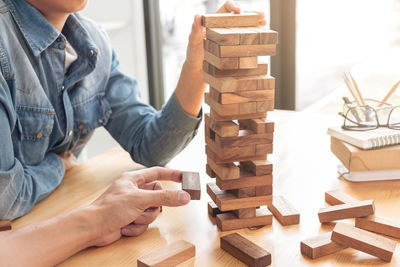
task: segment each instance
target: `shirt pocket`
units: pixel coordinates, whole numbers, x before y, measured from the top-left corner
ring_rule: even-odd
[[[48,150],[51,133],[54,125],[55,113],[53,109],[49,108],[25,107],[16,107],[17,115],[17,126],[19,134],[19,140],[20,144],[16,146],[18,150],[16,154],[24,164],[31,165],[35,165],[40,164],[44,158],[46,153]]]

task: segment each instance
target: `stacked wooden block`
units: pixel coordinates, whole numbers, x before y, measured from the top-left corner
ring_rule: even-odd
[[[266,205],[270,205],[272,201],[272,165],[267,159],[267,155],[273,152],[273,141],[274,123],[266,120],[267,112],[274,110],[274,92],[275,82],[274,78],[268,75],[268,64],[259,64],[258,56],[269,56],[275,54],[278,37],[278,33],[258,26],[259,17],[257,13],[244,13],[239,15],[229,14],[216,14],[203,16],[203,24],[206,28],[204,71],[204,81],[210,85],[209,91],[205,95],[205,101],[210,107],[210,113],[205,115],[205,134],[207,161],[207,175],[216,178],[216,183],[207,184],[207,191],[214,202],[209,203],[209,213],[216,215],[217,224],[222,231],[272,224],[272,215],[267,208],[257,208]]]

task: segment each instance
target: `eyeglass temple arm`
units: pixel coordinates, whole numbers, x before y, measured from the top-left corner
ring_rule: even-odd
[[[357,121],[358,122],[362,121],[361,120],[358,114],[355,110],[351,110],[351,111],[353,115]],[[344,100],[345,104],[349,105],[353,103],[346,97],[343,97],[343,102]]]

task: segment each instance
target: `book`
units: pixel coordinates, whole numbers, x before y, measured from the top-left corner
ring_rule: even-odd
[[[375,181],[396,180],[400,180],[400,169],[394,170],[386,170],[372,171],[368,171],[352,172],[347,170],[343,165],[339,165],[338,167],[338,171],[339,177],[352,182],[368,182]]]
[[[332,127],[328,128],[328,134],[331,136],[346,142],[363,149],[370,149],[388,146],[398,144],[400,144],[400,130],[395,130],[387,128],[381,127],[373,130],[365,131],[351,131],[345,130],[340,127]]]
[[[384,147],[378,149],[374,149],[364,150],[352,145],[345,142],[334,137],[331,137],[331,151],[341,162],[350,172],[370,171],[385,170],[393,170],[400,169],[400,145],[396,145],[392,146]]]

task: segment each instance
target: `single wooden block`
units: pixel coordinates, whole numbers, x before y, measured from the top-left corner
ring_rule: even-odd
[[[236,189],[232,191],[238,198],[256,197],[256,188],[254,187],[246,187],[244,188]]]
[[[201,190],[200,177],[198,172],[182,172],[182,190],[183,190],[189,193],[191,197],[191,200],[200,200],[201,194]]]
[[[11,230],[12,228],[10,220],[0,220],[0,231],[4,231]]]
[[[392,240],[372,233],[343,223],[337,223],[332,233],[331,239],[335,242],[348,246],[354,249],[362,251],[369,254],[377,257],[385,261],[390,262],[396,247],[396,242]]]
[[[245,238],[237,233],[233,233],[222,237],[221,236],[220,243],[221,248],[239,260],[243,262],[249,266],[256,267],[263,267],[271,264],[271,254],[267,251],[249,240]]]
[[[220,45],[240,45],[263,44],[278,44],[278,32],[266,28],[260,27],[232,27],[230,28],[206,28],[206,38]]]
[[[253,132],[249,130],[240,130],[238,136],[232,137],[221,137],[217,135],[215,135],[215,142],[217,146],[222,148],[225,147],[237,147],[253,145],[262,144],[269,144],[273,143],[273,133],[260,134],[256,134]]]
[[[305,240],[301,241],[300,246],[302,254],[312,259],[320,258],[327,255],[333,254],[346,248],[347,246],[337,243],[331,240],[331,232],[327,232],[329,233],[324,233],[317,236],[312,237]]]
[[[274,90],[275,86],[275,78],[267,75],[248,76],[240,77],[222,77],[218,78],[203,71],[203,80],[207,83],[213,88],[217,90],[222,93],[227,92],[253,91],[256,90]]]
[[[270,133],[274,132],[274,122],[268,121],[261,119],[248,119],[246,120],[239,120],[239,123],[240,129],[248,129],[254,131],[252,132],[261,133]]]
[[[233,136],[238,136],[239,132],[239,126],[235,123],[231,121],[215,121],[212,117],[211,119],[210,114],[206,113],[204,116],[205,121],[205,125],[207,126],[217,134],[222,137]]]
[[[206,38],[218,44],[223,45],[239,45],[240,43],[240,35],[236,33],[236,32],[229,28],[207,28],[206,31]]]
[[[250,28],[232,28],[239,33],[240,39],[240,45],[255,45],[260,44],[260,37],[261,35],[257,32],[253,30]]]
[[[271,143],[269,144],[257,144],[256,146],[256,150],[255,154],[257,155],[261,155],[272,154],[273,152],[273,144]]]
[[[271,205],[272,200],[272,196],[263,196],[243,198],[238,198],[235,194],[220,190],[215,183],[207,183],[207,192],[211,198],[221,211],[237,210],[238,209],[255,207],[267,205]]]
[[[324,223],[342,219],[362,217],[366,216],[373,215],[375,211],[374,202],[373,200],[364,200],[366,201],[361,201],[350,203],[332,206],[321,208],[318,213],[319,219],[321,223]]]
[[[205,103],[209,105],[211,109],[215,111],[222,116],[227,116],[238,115],[240,114],[239,109],[239,104],[229,104],[223,105],[219,103],[212,98],[209,93],[205,93],[205,98],[204,96]]]
[[[273,189],[272,185],[269,185],[265,186],[258,186],[254,189],[256,189],[256,196],[259,196],[272,195],[272,189]]]
[[[274,100],[275,91],[273,90],[265,90],[245,91],[233,93],[221,93],[217,90],[211,87],[210,88],[210,96],[216,101],[221,104],[233,104],[253,102],[260,102]]]
[[[269,161],[267,159],[265,160],[253,160],[240,162],[240,167],[252,173],[256,176],[272,174],[273,170],[273,164]]]
[[[264,112],[273,111],[274,109],[274,100],[272,99],[273,100],[269,100],[258,102],[256,102],[257,106],[256,107],[256,112]]]
[[[282,196],[275,196],[274,195],[272,205],[268,207],[278,221],[283,225],[288,225],[299,224],[300,220],[300,215],[298,211],[287,201],[287,199]]]
[[[325,192],[325,200],[328,204],[333,205],[337,205],[355,202],[358,202],[359,200],[347,194],[342,191],[338,190],[333,190]]]
[[[239,58],[229,57],[231,58],[221,58],[214,55],[207,51],[204,51],[204,60],[213,66],[221,70],[226,70],[239,69]]]
[[[276,53],[276,44],[266,44],[244,45],[220,45],[208,39],[204,40],[204,49],[209,52],[218,57],[242,57],[265,56],[274,56]]]
[[[239,69],[253,69],[258,67],[258,57],[239,57]]]
[[[231,157],[223,158],[222,158],[217,154],[218,148],[215,150],[208,145],[206,145],[206,149],[205,149],[207,156],[209,156],[215,163],[219,164],[235,162],[242,161],[247,161],[251,159],[256,159],[260,160],[265,159],[267,158],[267,154],[257,155],[244,155],[240,154],[241,151],[239,146],[237,149],[240,149],[236,151],[234,150],[230,150],[230,152],[235,153],[237,154]],[[206,142],[210,142],[208,138]],[[242,150],[242,152],[245,151],[247,150]]]
[[[232,179],[226,180],[219,178],[221,177],[216,176],[216,182],[217,186],[223,190],[228,190],[237,189],[245,187],[254,187],[267,186],[271,188],[268,190],[272,192],[272,188],[273,178],[272,174],[259,176],[255,176],[252,174],[248,172],[243,172],[241,169],[241,174],[239,179]],[[256,192],[257,194],[257,190],[256,188]]]
[[[258,13],[254,12],[245,12],[247,13],[236,14],[228,13],[208,14],[202,16],[202,26],[209,28],[217,28],[240,27],[257,27],[259,23],[259,17]]]
[[[215,172],[214,172],[208,164],[206,164],[206,174],[211,178],[215,178],[216,176]]]
[[[239,103],[239,114],[252,114],[257,113],[257,102],[249,102],[245,103]]]
[[[220,211],[217,206],[213,201],[209,201],[211,202],[208,202],[208,212],[211,217],[215,218],[217,216],[215,215],[221,214],[226,212],[224,212]]]
[[[368,231],[377,233],[397,238],[399,239],[400,237],[400,222],[392,219],[378,216],[374,215],[370,215],[372,216],[356,218],[355,221],[355,227],[360,228]]]
[[[227,162],[234,162],[239,161],[244,157],[252,157],[257,155],[256,152],[256,146],[258,145],[253,145],[237,147],[231,147],[227,148],[227,147],[222,148],[217,146],[214,141],[206,136],[205,135],[205,140],[208,148],[214,152],[217,156],[218,157],[214,157],[210,156],[214,161],[214,162],[218,164],[224,163],[226,162],[219,162],[218,159],[224,160]]]
[[[226,77],[239,77],[250,76],[267,75],[268,73],[268,64],[258,64],[257,68],[245,69],[219,69],[214,66],[206,61],[204,61],[203,64],[203,70],[210,75],[211,75],[217,78]]]
[[[137,266],[140,267],[165,266],[174,266],[179,264],[195,256],[195,246],[190,243],[186,241],[181,240],[174,243],[140,258],[137,261]]]
[[[250,227],[255,227],[267,225],[272,225],[272,213],[268,209],[264,208],[260,208],[256,210],[256,217],[250,218],[238,218],[234,212],[228,212],[221,214],[216,215],[216,221],[218,228],[222,231],[227,231],[240,229]]]
[[[256,217],[256,207],[252,208],[239,209],[234,211],[233,211],[236,216],[241,219],[246,218],[252,218]]]
[[[214,162],[212,158],[208,157],[207,158],[207,162],[208,164],[216,175],[221,178],[225,180],[230,179],[236,179],[240,178],[240,168],[233,163],[228,163],[218,164]]]
[[[262,113],[255,113],[243,114],[235,115],[223,116],[217,113],[215,110],[211,109],[210,112],[211,117],[215,120],[218,121],[230,121],[234,120],[253,119],[265,119],[267,114],[266,112]]]
[[[278,32],[262,27],[253,27],[249,29],[251,29],[259,33],[260,34],[259,41],[260,39],[260,44],[277,44],[278,42]]]

